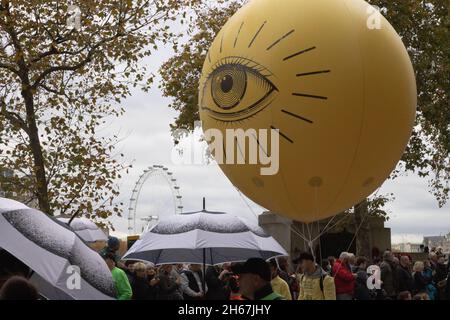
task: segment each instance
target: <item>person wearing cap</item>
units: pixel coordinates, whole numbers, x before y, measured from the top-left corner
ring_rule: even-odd
[[[233,273],[240,275],[239,280],[241,295],[247,300],[284,300],[282,296],[273,291],[271,284],[272,277],[271,276],[271,271],[268,263],[264,260],[260,258],[250,258],[243,264],[238,264],[232,267]]]
[[[293,262],[301,264],[304,274],[299,278],[300,286],[300,291],[298,300],[336,300],[336,293],[334,279],[324,270],[314,262],[314,258],[312,254],[304,252]]]
[[[279,272],[278,264],[276,259],[272,259],[269,261],[271,272],[271,278],[272,276],[271,284],[273,291],[280,295],[285,299],[288,300],[292,300],[292,297],[288,283],[280,277]]]

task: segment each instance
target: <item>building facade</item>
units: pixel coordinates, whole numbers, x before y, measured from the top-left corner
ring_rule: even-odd
[[[418,243],[411,243],[407,242],[409,243],[401,243],[393,245],[392,246],[392,251],[397,252],[417,253],[423,252],[423,248],[422,244]]]
[[[443,252],[446,253],[450,253],[450,233],[446,234],[448,235],[440,236],[424,236],[423,243],[423,245],[429,248],[429,249],[441,247]]]

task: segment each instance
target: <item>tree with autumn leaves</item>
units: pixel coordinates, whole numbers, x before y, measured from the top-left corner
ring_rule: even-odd
[[[121,206],[115,200],[119,192],[116,180],[128,169],[115,149],[118,137],[102,135],[102,126],[112,117],[119,117],[124,111],[120,104],[136,86],[147,91],[152,82],[152,76],[140,61],[157,51],[158,45],[176,39],[177,35],[170,31],[169,23],[185,13],[187,9],[195,6],[198,0],[135,0],[131,1],[101,0],[76,1],[38,0],[0,0],[0,166],[14,171],[14,177],[9,177],[8,184],[14,191],[37,201],[40,210],[49,214],[83,214],[89,217],[105,218],[114,213],[120,214]]]

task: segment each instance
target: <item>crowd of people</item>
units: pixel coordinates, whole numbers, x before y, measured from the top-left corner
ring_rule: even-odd
[[[291,263],[287,257],[274,258],[266,262],[261,259],[251,259],[245,263],[226,263],[219,266],[207,266],[204,276],[202,266],[197,264],[181,264],[156,266],[139,262],[128,261],[124,264],[114,260],[114,243],[106,257],[116,283],[119,299],[154,300],[237,300],[256,299],[269,296],[275,299],[292,300],[450,300],[450,288],[449,265],[440,249],[432,249],[424,261],[414,261],[407,255],[395,256],[389,249],[383,253],[382,258],[371,261],[364,257],[343,251],[338,258],[330,257],[318,263],[313,255],[307,252],[302,253]],[[122,284],[128,281],[127,285]]]
[[[342,252],[338,259],[330,257],[319,264],[314,262],[314,257],[308,253],[301,254],[299,258],[293,261],[298,263],[295,276],[298,280],[298,300],[305,300],[426,300],[450,300],[450,266],[441,250],[433,248],[424,261],[412,261],[411,257],[406,254],[396,255],[388,250],[383,253],[382,258],[370,261],[365,257],[358,257],[351,253]]]
[[[376,258],[371,261],[364,257],[347,252],[342,252],[338,258],[330,257],[319,262],[312,254],[305,252],[292,261],[286,257],[273,258],[268,261],[258,258],[252,258],[243,263],[225,263],[219,266],[208,266],[204,269],[200,264],[166,264],[158,266],[138,261],[121,261],[117,253],[120,242],[115,238],[110,238],[106,247],[99,252],[110,270],[116,287],[117,299],[122,300],[342,300],[450,300],[450,265],[440,249],[432,249],[424,261],[413,261],[409,255],[396,255],[387,249],[380,259]],[[0,285],[0,299],[37,299],[39,295],[35,287],[24,278],[13,274]]]

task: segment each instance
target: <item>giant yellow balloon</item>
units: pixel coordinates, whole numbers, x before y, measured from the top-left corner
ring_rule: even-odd
[[[252,200],[276,213],[299,221],[310,222],[334,215],[352,206],[375,191],[389,175],[401,157],[411,134],[416,111],[416,87],[413,69],[406,50],[399,36],[385,18],[377,15],[370,5],[361,0],[253,0],[238,11],[226,24],[217,36],[208,53],[200,82],[199,107],[204,130],[216,128],[225,133],[225,129],[279,129],[279,173],[272,175],[261,175],[262,164],[222,164],[221,168],[234,185]],[[237,144],[236,152],[246,148]]]

